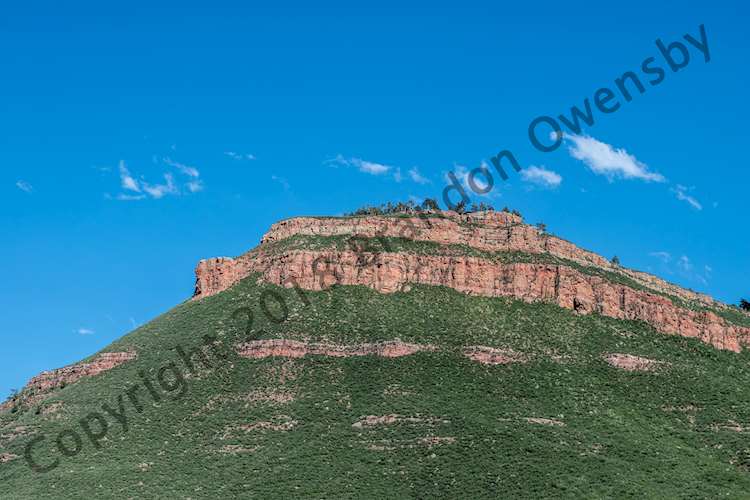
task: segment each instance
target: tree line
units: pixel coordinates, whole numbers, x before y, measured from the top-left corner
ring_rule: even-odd
[[[354,211],[344,214],[348,216],[378,215],[401,214],[413,214],[422,211],[439,211],[440,208],[436,200],[431,198],[426,198],[420,205],[412,200],[404,202],[389,202],[378,205],[368,205],[361,207]],[[496,209],[492,205],[484,202],[476,203],[469,205],[465,202],[461,201],[453,207],[453,211],[462,214],[485,211],[493,211]],[[502,211],[516,215],[521,217],[521,213],[516,210],[512,210],[505,206]]]

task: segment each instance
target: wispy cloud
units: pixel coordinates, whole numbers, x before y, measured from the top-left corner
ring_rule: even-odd
[[[361,172],[373,175],[382,175],[388,173],[393,167],[386,165],[357,158],[346,158],[339,154],[334,158],[323,162],[330,165],[351,166],[358,168],[357,169]]]
[[[170,173],[164,174],[165,183],[152,185],[142,181],[142,190],[155,199],[160,199],[166,195],[171,194],[178,194],[178,191],[174,181],[174,176]]]
[[[464,165],[455,164],[452,172],[460,182],[466,191],[467,195],[471,196],[473,194],[480,197],[493,198],[499,196],[496,189],[489,189],[489,183],[485,181],[491,178],[491,172],[487,163],[483,161],[478,169],[472,177],[473,183],[473,187],[470,178],[470,171]],[[450,184],[452,182],[447,172],[445,175],[445,181]],[[482,194],[476,191],[482,192],[487,191],[486,193]],[[482,173],[483,171],[487,174]]]
[[[678,259],[677,263],[678,267],[682,270],[686,272],[692,271],[693,267],[691,261],[690,263],[690,259],[685,255],[683,255]]]
[[[400,167],[397,167],[394,173],[394,180],[398,183],[400,183],[403,179],[403,178]]]
[[[401,167],[366,160],[354,157],[348,158],[338,153],[336,157],[324,161],[323,164],[335,167],[352,167],[363,173],[375,176],[390,176],[395,182],[400,183],[407,178],[416,183],[421,184],[425,184],[430,183],[430,180],[421,175],[417,167],[413,167],[404,174]]]
[[[187,176],[195,178],[201,177],[199,171],[194,167],[190,166],[174,161],[168,157],[163,159],[164,163],[168,165],[178,169],[182,173]]]
[[[565,134],[565,138],[572,143],[568,148],[571,156],[585,163],[594,173],[607,177],[610,181],[618,178],[627,179],[636,179],[648,182],[662,182],[666,181],[665,177],[658,173],[650,171],[648,166],[622,148],[616,148],[589,136]]]
[[[362,172],[374,175],[380,175],[388,172],[392,167],[386,165],[354,158],[350,161]]]
[[[429,179],[421,175],[417,167],[412,167],[408,172],[409,175],[412,181],[418,184],[427,184],[431,182]]]
[[[186,188],[190,193],[196,193],[202,191],[204,187],[202,181],[198,180],[188,182],[185,186]]]
[[[80,328],[75,331],[80,335],[91,335],[95,334],[95,331],[87,328]]]
[[[691,195],[686,193],[694,188],[688,188],[682,185],[677,185],[671,190],[676,196],[678,200],[683,201],[687,203],[696,210],[700,211],[704,208],[701,203]]]
[[[661,262],[661,269],[668,274],[679,276],[686,280],[708,286],[713,270],[711,266],[705,265],[697,269],[691,259],[686,255],[681,255],[675,258],[670,252],[664,251],[649,252],[649,256],[656,258]]]
[[[16,187],[21,190],[29,194],[33,193],[33,186],[29,183],[23,180],[18,180],[16,183]]]
[[[555,172],[542,167],[535,166],[531,166],[521,171],[521,176],[523,180],[543,187],[553,189],[558,187],[562,181],[562,176]]]
[[[655,251],[657,252],[652,252],[648,254],[651,256],[657,258],[663,262],[664,263],[668,263],[671,261],[672,257],[670,253],[665,251]]]
[[[256,159],[255,155],[251,154],[244,154],[231,151],[228,151],[223,154],[235,160],[254,160]]]
[[[274,175],[273,176],[272,174],[271,179],[277,182],[282,185],[282,186],[285,192],[290,190],[290,185],[288,181],[285,178]]]
[[[131,175],[123,159],[119,164],[119,169],[121,181],[121,187],[126,190],[137,192],[141,192],[138,181],[133,177]]]
[[[178,183],[172,171],[163,173],[164,183],[150,183],[141,176],[137,178],[132,174],[123,160],[119,161],[119,168],[120,186],[125,192],[117,194],[114,199],[122,201],[139,201],[147,198],[156,199],[161,199],[168,195],[179,195],[185,193],[196,193],[204,190],[204,185],[197,168],[173,160],[169,157],[161,159],[164,164],[174,169],[182,175],[188,178],[183,184]],[[158,164],[158,158],[154,158],[154,162]],[[111,200],[113,196],[105,195]]]

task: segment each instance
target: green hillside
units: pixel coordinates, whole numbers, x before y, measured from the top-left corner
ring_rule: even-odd
[[[663,335],[644,324],[576,314],[552,305],[467,296],[446,288],[415,286],[408,292],[384,295],[362,287],[334,287],[324,292],[299,292],[262,284],[252,275],[226,292],[195,302],[186,302],[109,346],[107,352],[137,351],[138,358],[103,374],[71,384],[42,401],[0,414],[0,452],[19,457],[0,465],[0,498],[479,498],[549,498],[747,498],[750,494],[750,375],[748,354],[719,351],[696,340]],[[437,350],[391,359],[373,356],[241,359],[233,346],[251,338],[353,344],[396,339],[435,346]],[[526,362],[489,366],[465,358],[461,349],[476,345],[515,350]],[[631,354],[666,362],[653,372],[630,372],[607,365],[602,356],[611,353]],[[191,374],[174,348],[192,349],[203,345],[203,335],[216,336],[217,343],[205,352],[212,366],[195,361],[196,374]],[[95,448],[79,423],[94,411],[107,417],[107,434]],[[66,458],[55,448],[55,438],[69,428],[82,437],[80,454]],[[47,436],[33,447],[33,459],[44,466],[59,458],[59,466],[47,472],[34,472],[23,457],[26,445],[37,436]],[[160,371],[173,390],[170,394],[155,385],[161,399],[157,404],[142,386],[143,376],[156,381]],[[284,298],[287,315],[269,298],[270,314],[285,321],[271,322],[259,306],[262,294]],[[137,413],[125,393],[133,384],[141,384],[142,413]],[[125,411],[127,430],[101,408],[118,409],[119,397]],[[242,307],[254,311],[254,324],[247,329],[248,318]],[[188,378],[182,386],[169,363]],[[366,416],[387,417],[359,425]],[[101,437],[96,419],[88,420]]]

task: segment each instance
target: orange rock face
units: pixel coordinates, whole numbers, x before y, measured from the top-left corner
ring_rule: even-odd
[[[400,217],[313,218],[305,217],[289,219],[274,224],[262,240],[262,244],[272,243],[296,235],[316,235],[325,236],[348,235],[399,237],[420,241],[427,241],[443,244],[460,244],[487,251],[515,251],[533,254],[546,253],[585,265],[619,272],[650,288],[688,300],[694,300],[710,304],[716,303],[710,296],[683,289],[649,274],[616,266],[598,254],[582,249],[564,239],[542,233],[535,227],[524,224],[521,217],[505,212],[478,212],[460,215],[454,212],[429,213],[426,217]],[[440,218],[428,216],[441,214]]]
[[[89,363],[81,363],[58,369],[43,372],[31,379],[17,397],[16,401],[9,400],[0,405],[0,412],[10,410],[16,405],[24,405],[35,404],[43,399],[49,394],[55,390],[76,382],[82,378],[94,376],[114,368],[137,357],[135,352],[113,352],[100,354]],[[46,413],[53,412],[58,408],[51,407],[44,410]]]
[[[135,358],[136,354],[133,352],[102,353],[89,363],[81,363],[67,367],[45,372],[31,379],[26,388],[34,390],[37,393],[47,393],[53,390],[75,382],[84,377],[94,376],[111,369]]]
[[[409,253],[380,253],[374,261],[363,266],[362,255],[352,251],[335,250],[267,252],[262,245],[257,249],[236,259],[224,258],[200,261],[197,272],[195,299],[212,295],[228,288],[251,273],[261,273],[265,281],[286,287],[297,286],[303,289],[322,290],[334,284],[367,286],[382,293],[407,290],[410,284],[446,286],[471,295],[514,298],[529,302],[540,301],[553,303],[581,314],[597,313],[613,318],[644,321],[663,333],[695,338],[719,348],[737,352],[750,343],[750,328],[733,325],[711,312],[681,308],[662,295],[633,288],[584,273],[570,266],[539,263],[503,263],[484,258],[468,256],[420,255]],[[489,212],[424,220],[377,217],[338,219],[292,219],[275,224],[263,240],[265,244],[297,234],[337,235],[342,234],[400,236],[441,243],[459,243],[486,250],[513,250],[535,253],[547,252],[574,261],[608,270],[616,269],[603,258],[557,238],[541,235],[536,229],[521,223],[519,218],[507,213]],[[615,268],[621,272],[657,291],[668,292],[675,296],[717,305],[712,299],[672,285],[647,274]]]

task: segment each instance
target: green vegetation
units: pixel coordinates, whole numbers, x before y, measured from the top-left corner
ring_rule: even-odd
[[[413,215],[425,210],[436,211],[441,210],[437,201],[431,198],[426,198],[420,205],[411,200],[405,202],[387,203],[375,206],[363,206],[353,212],[346,214],[346,216],[367,216],[380,215],[403,214]],[[484,202],[480,202],[479,205],[472,203],[470,207],[465,201],[460,201],[453,210],[460,214],[482,211],[489,211],[494,210],[493,206]],[[513,213],[520,216],[520,213],[514,210]]]
[[[389,202],[376,206],[364,206],[352,212],[345,215],[349,216],[368,216],[379,215],[402,214],[415,214],[424,210],[439,210],[439,206],[436,200],[427,197],[420,206],[411,200],[404,202],[399,202],[395,203]]]
[[[745,311],[750,311],[750,302],[745,299],[741,299],[740,302],[740,308]]]
[[[112,421],[107,442],[97,451],[84,437],[84,450],[45,475],[32,472],[20,458],[0,465],[3,496],[18,498],[134,497],[138,498],[451,497],[600,498],[604,497],[687,498],[744,497],[750,488],[750,459],[745,428],[750,420],[748,355],[719,351],[692,339],[660,335],[644,324],[595,316],[579,316],[551,305],[466,296],[446,288],[417,286],[407,293],[382,295],[362,287],[336,287],[324,292],[305,292],[307,307],[295,291],[259,284],[253,275],[226,292],[197,302],[186,302],[111,345],[106,351],[138,350],[138,359],[104,374],[67,386],[40,405],[48,409],[63,404],[56,413],[39,412],[33,407],[0,414],[0,452],[21,455],[31,433],[44,433],[50,440],[140,380],[138,370],[152,374],[176,357],[173,346],[198,347],[202,334],[215,334],[226,347],[245,339],[244,322],[231,319],[236,308],[247,306],[257,311],[253,336],[354,344],[392,339],[439,346],[441,351],[391,359],[373,357],[246,360],[235,356],[189,380],[189,392],[180,401],[167,398],[137,414],[130,408],[128,433]],[[485,366],[461,357],[460,349],[468,344],[510,348],[527,355],[526,364]],[[671,363],[657,372],[630,373],[607,366],[601,355],[612,352],[629,353]],[[282,295],[290,313],[285,324],[270,323],[259,311],[258,300],[266,289]],[[422,422],[356,428],[351,425],[365,416],[392,414],[423,418]],[[237,426],[258,422],[289,424],[287,430],[238,431]],[[553,419],[564,424],[552,426],[529,422],[528,418]],[[9,439],[17,427],[25,427],[28,434]],[[38,461],[52,460],[40,446]],[[431,446],[424,438],[444,438]]]

